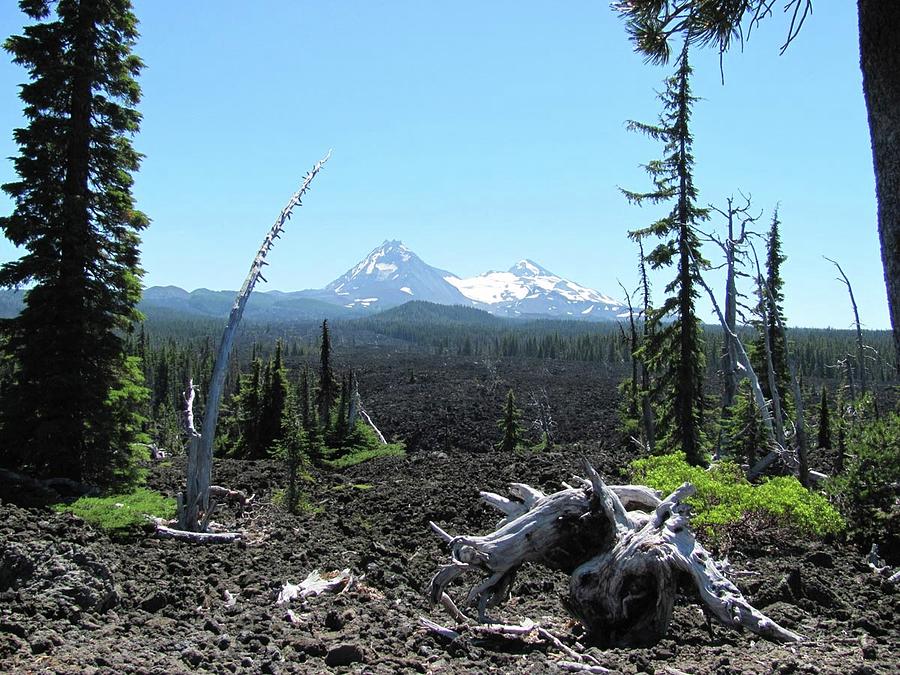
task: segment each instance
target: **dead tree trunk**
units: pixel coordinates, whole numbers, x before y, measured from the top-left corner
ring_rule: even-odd
[[[186,408],[190,413],[190,445],[188,465],[187,488],[179,512],[179,525],[184,531],[205,531],[211,512],[209,504],[209,489],[212,467],[212,453],[219,408],[223,391],[230,355],[241,318],[252,291],[259,280],[266,281],[261,270],[267,263],[266,258],[290,217],[294,207],[301,205],[301,199],[314,178],[330,156],[330,151],[305,177],[301,187],[291,198],[269,231],[254,259],[249,273],[236,297],[221,339],[212,374],[201,434],[197,434],[193,424],[192,404],[194,396],[194,388],[185,394]]]
[[[865,347],[863,341],[858,309],[852,287],[846,275],[839,264],[835,261],[829,258],[825,257],[825,259],[834,264],[838,270],[841,276],[841,280],[846,286],[850,297],[854,318],[854,323],[856,332],[857,352],[857,369],[859,386],[861,395],[865,395],[867,390],[866,377],[866,371],[864,359]]]
[[[724,251],[726,278],[724,309],[724,348],[722,356],[723,390],[721,416],[724,420],[729,415],[737,394],[740,377],[737,352],[729,335],[737,333],[737,317],[738,295],[736,280],[739,247],[747,240],[747,225],[753,223],[758,219],[749,214],[751,203],[749,198],[744,197],[746,204],[735,208],[733,198],[729,197],[727,201],[727,208],[723,210],[713,206],[711,207],[726,219],[727,227],[727,236],[724,240],[713,234],[706,235],[709,240],[717,244]],[[715,454],[718,458],[721,451],[723,432],[720,431]],[[740,218],[740,235],[735,234],[735,218]]]
[[[469,591],[466,604],[477,607],[480,620],[486,620],[486,610],[508,597],[516,571],[524,562],[534,562],[571,574],[567,605],[598,643],[619,646],[643,645],[656,642],[665,634],[672,614],[680,571],[689,575],[710,613],[726,626],[743,627],[773,641],[796,642],[802,637],[782,627],[750,606],[736,587],[721,574],[707,551],[697,543],[687,523],[687,506],[681,502],[694,491],[687,483],[661,502],[649,489],[638,486],[606,486],[591,466],[585,462],[588,477],[583,487],[569,488],[548,496],[524,484],[512,484],[511,490],[517,499],[511,500],[489,493],[481,494],[484,500],[507,515],[496,531],[484,536],[451,536],[432,523],[432,527],[451,548],[451,563],[442,567],[430,582],[430,598],[433,604],[443,601],[448,583],[467,572],[480,571],[488,577]]]
[[[655,419],[651,397],[650,374],[643,358],[640,362],[641,396],[641,415],[646,447],[649,453],[654,452],[655,442]],[[650,287],[646,269],[646,265],[642,241],[638,239],[640,258],[640,270],[642,293],[642,344],[646,344],[650,336],[650,326],[648,319],[651,306]]]

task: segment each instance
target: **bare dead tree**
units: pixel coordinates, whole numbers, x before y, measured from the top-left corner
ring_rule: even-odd
[[[640,362],[641,398],[641,415],[644,440],[648,453],[652,453],[655,446],[655,417],[653,408],[650,373],[643,358]],[[639,249],[639,269],[642,294],[642,334],[641,343],[646,344],[650,336],[651,327],[648,319],[651,306],[651,294],[649,281],[646,268],[646,261],[642,241],[639,237],[637,241]]]
[[[854,316],[854,323],[856,332],[857,344],[857,369],[859,386],[861,395],[865,395],[867,390],[865,360],[864,361],[865,346],[863,342],[861,326],[857,305],[851,284],[838,262],[823,255],[823,258],[835,265],[841,276],[839,280],[846,285],[849,294]]]
[[[265,237],[251,265],[250,271],[236,297],[221,339],[212,374],[201,433],[197,435],[193,422],[192,405],[195,393],[193,386],[185,393],[186,409],[186,423],[190,439],[186,490],[180,503],[179,526],[182,530],[204,532],[212,512],[210,507],[209,492],[212,468],[212,451],[219,409],[230,357],[238,327],[251,294],[258,281],[267,281],[261,271],[267,263],[266,258],[281,234],[295,207],[302,206],[301,200],[315,177],[332,154],[330,150],[306,175],[299,189],[294,193]]]
[[[557,425],[556,421],[552,418],[552,413],[546,388],[542,387],[539,392],[531,392],[529,398],[529,407],[534,410],[536,417],[532,422],[532,428],[537,430],[545,444],[545,449],[549,449],[553,447]]]
[[[725,333],[725,337],[732,342],[737,356],[739,365],[743,368],[750,383],[757,407],[760,411],[764,428],[770,443],[773,447],[779,446],[772,417],[757,376],[744,346],[736,332],[729,329],[727,322],[715,295],[700,273],[695,261],[692,257],[692,263],[695,267],[696,278],[701,287],[706,291]]]
[[[750,214],[751,201],[749,197],[742,195],[744,204],[736,207],[734,197],[728,197],[725,210],[710,204],[710,208],[718,213],[726,220],[727,236],[723,239],[713,233],[705,234],[706,238],[721,248],[725,257],[726,282],[724,316],[729,330],[735,333],[737,329],[737,318],[738,296],[736,281],[739,248],[744,244],[748,237],[747,226],[755,223],[759,217]],[[737,355],[732,340],[724,339],[725,347],[723,357],[723,372],[724,388],[722,405],[724,410],[733,406],[737,391],[737,387],[739,379]],[[739,221],[739,233],[736,233],[736,221]]]

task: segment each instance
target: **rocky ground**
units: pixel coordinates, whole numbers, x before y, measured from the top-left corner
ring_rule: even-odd
[[[299,673],[338,672],[557,673],[561,649],[540,640],[477,639],[466,635],[453,643],[421,628],[422,616],[447,626],[454,624],[442,609],[427,606],[427,582],[449,555],[427,525],[433,520],[453,535],[490,532],[498,517],[479,502],[478,489],[504,492],[509,482],[520,481],[553,492],[578,469],[585,454],[609,482],[621,482],[628,460],[614,440],[616,394],[612,374],[585,364],[528,364],[515,369],[459,357],[426,360],[399,355],[363,359],[360,377],[362,397],[388,436],[408,441],[409,455],[369,462],[338,473],[311,468],[304,513],[293,517],[272,502],[286,481],[278,463],[216,460],[214,483],[257,494],[253,506],[243,513],[223,507],[215,519],[246,534],[244,542],[208,547],[154,538],[146,533],[115,539],[90,528],[74,516],[54,512],[0,485],[0,673]],[[588,650],[607,668],[622,673],[895,673],[900,659],[900,594],[867,567],[864,551],[840,542],[807,542],[786,531],[768,528],[733,533],[728,554],[736,583],[758,608],[809,639],[799,645],[779,646],[714,624],[710,631],[694,596],[681,597],[668,637],[652,648],[600,650],[585,643],[579,626],[569,619],[561,603],[567,577],[534,567],[521,570],[511,598],[493,617],[511,624],[529,618],[554,633],[569,649]],[[500,453],[489,448],[497,439],[496,419],[509,386],[523,398],[545,386],[565,445],[548,452]],[[298,583],[314,570],[325,572],[349,569],[356,580],[346,592],[275,605],[284,582]],[[149,486],[171,495],[183,487],[183,460],[177,457],[153,466]],[[457,599],[469,587],[454,586]]]

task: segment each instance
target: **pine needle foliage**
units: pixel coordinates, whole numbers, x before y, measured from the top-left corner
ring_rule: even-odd
[[[772,354],[772,363],[779,396],[785,409],[792,388],[787,357],[787,343],[785,335],[778,324],[786,325],[787,321],[783,310],[784,296],[783,288],[784,284],[781,272],[781,266],[787,259],[782,250],[780,231],[781,221],[776,207],[766,239],[765,281],[768,291],[768,296],[759,298],[756,315],[766,317],[766,321],[756,320],[758,334],[751,348],[754,369],[759,373],[767,373],[764,330],[767,334]],[[772,399],[772,393],[767,377],[760,377],[760,384],[767,399]]]
[[[15,63],[27,69],[30,79],[20,89],[27,126],[14,131],[19,153],[13,160],[18,179],[1,186],[14,205],[12,214],[0,219],[2,231],[25,254],[0,268],[0,286],[30,286],[20,315],[3,323],[8,339],[5,350],[15,365],[12,386],[3,393],[0,462],[41,475],[57,475],[109,484],[134,476],[136,431],[141,423],[128,412],[140,410],[146,397],[141,380],[127,359],[122,337],[139,317],[135,307],[141,295],[138,233],[148,225],[148,218],[135,208],[131,189],[141,156],[132,147],[131,138],[138,130],[140,89],[135,79],[143,62],[130,52],[137,38],[137,22],[128,0],[21,0],[20,9],[34,22],[3,44]]]
[[[675,266],[677,276],[665,287],[666,299],[648,314],[649,334],[643,348],[643,356],[648,368],[655,374],[655,399],[660,403],[657,416],[660,435],[655,449],[661,452],[683,451],[692,465],[703,464],[706,440],[703,430],[703,374],[705,361],[700,323],[696,315],[695,302],[698,295],[696,266],[705,264],[694,225],[708,217],[708,210],[697,205],[698,194],[693,182],[693,158],[690,125],[692,107],[697,99],[691,94],[690,81],[692,72],[685,43],[673,76],[666,80],[666,87],[659,97],[664,107],[657,125],[632,121],[627,124],[629,128],[664,144],[663,157],[644,165],[654,187],[648,192],[622,191],[629,201],[638,205],[672,204],[670,211],[650,226],[629,232],[629,236],[637,241],[651,236],[662,240],[645,256],[652,270]]]
[[[521,412],[516,406],[516,402],[514,393],[511,388],[508,392],[504,406],[504,414],[502,419],[497,423],[502,433],[503,437],[496,447],[500,450],[508,452],[513,451],[518,447],[522,439],[521,416]]]

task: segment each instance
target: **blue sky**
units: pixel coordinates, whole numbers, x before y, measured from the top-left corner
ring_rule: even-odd
[[[625,130],[625,120],[655,121],[659,111],[655,95],[671,68],[648,66],[634,53],[621,24],[603,0],[432,3],[419,0],[355,1],[135,0],[142,36],[136,51],[148,65],[142,77],[144,125],[134,144],[146,157],[134,187],[138,204],[154,220],[143,236],[144,284],[236,289],[263,235],[308,168],[331,147],[335,154],[270,258],[268,289],[291,290],[324,286],[385,239],[401,239],[427,262],[464,276],[507,267],[525,256],[564,276],[614,296],[636,283],[636,251],[624,232],[652,221],[655,213],[627,205],[616,186],[643,189],[648,183],[639,165],[659,155],[657,144]],[[787,316],[792,325],[848,327],[849,299],[823,255],[838,258],[854,285],[863,323],[870,328],[889,327],[876,227],[874,182],[858,58],[855,3],[837,2],[820,5],[784,56],[778,54],[787,24],[777,15],[725,58],[725,85],[721,85],[717,53],[711,50],[694,53],[695,93],[703,98],[694,114],[696,181],[702,202],[719,204],[739,190],[751,194],[765,224],[779,201],[783,223]],[[6,58],[0,60],[0,158],[16,153],[10,130],[22,124],[16,86],[26,75]],[[0,7],[2,34],[19,31],[23,21],[13,2]],[[12,163],[0,161],[0,182],[13,179]],[[0,242],[0,261],[16,256],[13,247]],[[9,200],[0,196],[0,213],[12,209]]]

